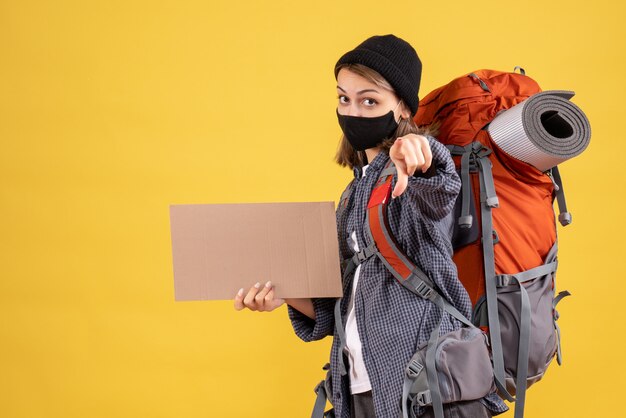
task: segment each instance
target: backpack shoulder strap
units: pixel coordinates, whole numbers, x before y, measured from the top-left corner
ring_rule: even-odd
[[[337,210],[339,212],[338,215],[341,216],[347,207],[350,201],[353,192],[354,186],[354,179],[352,179],[348,185],[347,185],[340,198]]]
[[[421,297],[432,301],[439,305],[451,315],[469,327],[475,326],[438,292],[434,283],[420,267],[411,261],[397,243],[390,230],[387,215],[387,207],[391,197],[391,186],[393,178],[396,173],[396,169],[391,160],[388,161],[373,189],[367,207],[365,227],[365,232],[370,242],[374,244],[374,252],[390,272],[402,286]]]

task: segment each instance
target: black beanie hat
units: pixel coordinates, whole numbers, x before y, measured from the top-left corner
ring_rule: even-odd
[[[408,105],[414,116],[417,111],[419,100],[418,96],[422,66],[421,62],[414,48],[407,42],[393,35],[387,35],[370,37],[353,50],[346,53],[339,59],[335,67],[335,78],[339,71],[339,67],[344,64],[361,64],[374,70],[383,76],[391,84],[398,96]]]

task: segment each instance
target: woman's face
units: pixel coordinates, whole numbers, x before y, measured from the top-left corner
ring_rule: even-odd
[[[411,117],[407,110],[402,106],[397,106],[400,100],[394,92],[380,87],[363,77],[343,67],[337,75],[338,109],[339,114],[348,116],[371,117],[381,116],[393,110],[397,122],[401,117],[405,118]]]

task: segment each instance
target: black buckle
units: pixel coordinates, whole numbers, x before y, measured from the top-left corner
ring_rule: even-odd
[[[355,254],[359,264],[363,263],[364,261],[373,256],[376,252],[376,248],[374,244],[371,244],[367,246],[367,247],[360,251]]]
[[[419,362],[415,359],[412,359],[408,365],[406,371],[407,375],[411,378],[416,378],[424,368],[424,366]]]
[[[512,281],[512,279],[510,275],[505,274],[501,274],[496,276],[495,275],[496,287],[505,287],[510,285]]]
[[[416,399],[417,403],[421,406],[428,406],[432,404],[432,398],[430,390],[426,390],[428,391],[420,392],[416,395]]]
[[[423,281],[422,281],[415,287],[415,291],[423,298],[426,299],[430,299],[434,292],[434,290]]]

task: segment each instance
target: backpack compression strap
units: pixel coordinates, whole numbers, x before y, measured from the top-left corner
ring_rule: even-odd
[[[555,193],[559,209],[559,214],[558,219],[562,226],[566,226],[572,223],[572,216],[570,212],[568,212],[564,193],[562,180],[557,165],[550,170],[545,173],[553,180]]]
[[[421,268],[412,262],[400,248],[394,238],[389,227],[387,216],[387,207],[391,198],[391,190],[392,182],[396,169],[391,160],[388,161],[373,189],[367,207],[365,231],[370,243],[375,243],[376,255],[403,287],[423,298],[429,300],[467,326],[474,327],[474,325],[443,297],[439,294],[434,284]],[[437,326],[433,330],[429,339],[426,355],[426,369],[430,391],[428,395],[431,401],[436,418],[443,418],[443,405],[435,363],[436,346],[439,335],[439,330],[443,315],[441,315]],[[408,418],[407,403],[409,391],[416,374],[411,368],[411,362],[408,367],[403,387],[402,408],[403,417]]]
[[[492,151],[479,142],[473,142],[465,146],[447,145],[447,147],[453,156],[461,156],[460,175],[462,182],[462,204],[461,215],[458,220],[458,224],[460,228],[471,228],[473,222],[473,218],[470,214],[471,189],[470,178],[470,172],[475,171],[480,167],[482,174],[487,175],[492,178],[490,167],[488,173],[482,167],[479,162],[480,159],[488,157]],[[485,202],[491,208],[499,206],[499,201],[495,190],[494,181],[485,183]]]

